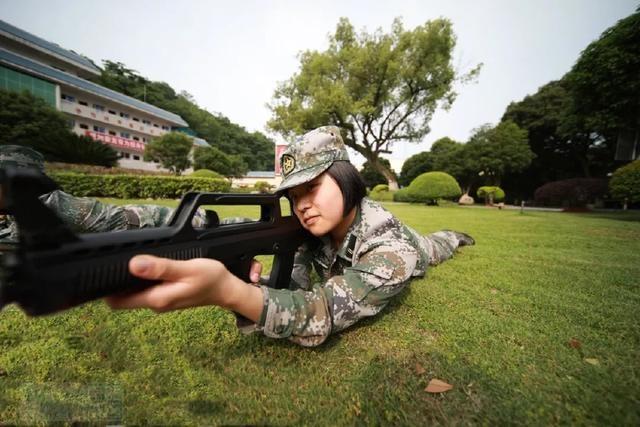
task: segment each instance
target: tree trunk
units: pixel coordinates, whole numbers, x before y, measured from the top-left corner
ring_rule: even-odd
[[[388,183],[389,191],[398,191],[399,187],[397,180],[393,173],[384,165],[379,162],[377,156],[373,157],[374,156],[365,156],[365,157],[375,169],[379,172],[386,178]]]

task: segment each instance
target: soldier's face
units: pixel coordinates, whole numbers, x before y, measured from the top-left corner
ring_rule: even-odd
[[[299,219],[303,227],[309,231],[315,236],[322,236],[335,230],[340,228],[346,220],[343,216],[344,207],[343,196],[341,191],[338,185],[332,177],[325,173],[309,182],[295,187],[289,190],[289,195],[294,207],[294,212]]]

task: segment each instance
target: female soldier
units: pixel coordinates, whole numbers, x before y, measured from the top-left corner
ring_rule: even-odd
[[[309,132],[290,145],[281,158],[284,179],[278,190],[291,200],[294,212],[305,229],[319,239],[305,244],[297,251],[290,289],[274,289],[258,284],[261,265],[254,263],[250,276],[255,283],[248,284],[232,274],[219,261],[207,259],[176,261],[144,255],[132,258],[129,266],[131,273],[142,278],[162,280],[161,284],[131,295],[108,297],[107,302],[116,309],[146,307],[158,312],[211,304],[232,310],[252,322],[250,329],[261,332],[270,337],[287,338],[304,346],[313,346],[323,343],[330,334],[345,329],[364,317],[375,315],[416,276],[423,276],[428,264],[435,265],[451,257],[457,247],[475,243],[469,235],[444,230],[424,237],[402,223],[378,204],[365,197],[365,186],[356,169],[350,162],[338,128],[327,126]],[[313,284],[310,274],[313,267],[322,280]]]

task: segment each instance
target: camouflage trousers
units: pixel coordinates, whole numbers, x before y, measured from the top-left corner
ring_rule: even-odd
[[[76,197],[59,190],[40,196],[40,200],[51,209],[76,233],[88,233],[112,231],[120,231],[130,229],[159,227],[167,224],[174,210],[165,206],[136,204],[119,206],[103,203],[95,199],[82,197]],[[0,242],[16,242],[18,238],[18,231],[15,222],[9,217],[4,217],[0,222]],[[205,212],[198,211],[193,219],[192,225],[197,228],[205,227],[206,223]]]

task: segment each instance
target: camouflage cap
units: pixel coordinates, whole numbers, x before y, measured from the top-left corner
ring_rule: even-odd
[[[11,166],[23,168],[34,168],[44,173],[44,158],[42,154],[28,147],[16,145],[2,145],[0,148],[0,168],[3,168],[7,166]]]
[[[350,161],[338,127],[334,126],[323,126],[308,132],[289,145],[280,158],[281,170],[284,178],[277,190],[279,192],[313,180],[325,171],[336,161]]]

